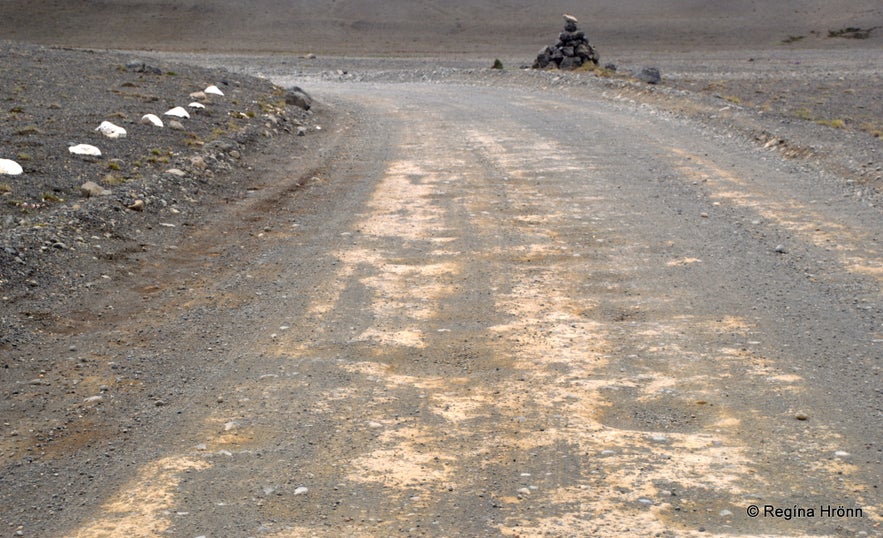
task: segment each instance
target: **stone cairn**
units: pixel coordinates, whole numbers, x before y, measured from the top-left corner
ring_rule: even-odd
[[[556,67],[563,70],[570,70],[578,68],[590,62],[598,66],[599,55],[590,44],[584,32],[578,30],[577,24],[578,20],[571,15],[564,14],[565,26],[564,30],[559,36],[558,42],[554,45],[549,46],[540,51],[533,65],[533,69],[543,69],[549,67]]]

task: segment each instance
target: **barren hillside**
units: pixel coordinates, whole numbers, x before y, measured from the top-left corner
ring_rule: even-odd
[[[881,46],[883,30],[874,30],[866,40],[829,38],[827,34],[851,27],[865,29],[883,26],[883,6],[875,0],[761,2],[757,0],[673,0],[666,2],[627,0],[529,2],[524,0],[441,2],[402,0],[375,2],[363,0],[261,0],[250,2],[224,0],[213,2],[153,0],[6,0],[0,3],[0,38],[78,47],[173,50],[260,51],[361,55],[391,53],[436,54],[450,52],[486,56],[525,55],[548,43],[550,32],[556,32],[562,12],[569,12],[581,19],[592,40],[607,50],[642,49],[686,49],[781,46],[784,39],[793,41],[788,46],[834,47],[848,45]]]

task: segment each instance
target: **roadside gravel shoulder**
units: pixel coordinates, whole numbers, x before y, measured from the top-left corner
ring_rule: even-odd
[[[220,202],[248,195],[251,156],[283,144],[285,148],[272,151],[298,152],[299,135],[315,131],[318,115],[285,103],[285,90],[267,81],[221,69],[211,69],[149,59],[132,54],[53,48],[0,42],[4,71],[0,133],[0,157],[18,161],[25,171],[20,175],[0,175],[0,302],[2,309],[1,351],[28,341],[41,325],[53,323],[57,305],[80,293],[100,293],[101,284],[127,273],[130,263],[176,244],[177,238]],[[125,128],[128,136],[110,140],[94,129],[105,120]],[[68,147],[83,142],[102,149],[102,156],[86,157],[70,154]],[[90,181],[105,191],[104,195],[89,197],[80,187]],[[175,106],[190,110],[187,119],[163,115]],[[162,118],[162,128],[140,122],[148,112]],[[202,92],[214,84],[223,95]],[[191,107],[189,103],[200,103],[204,108]]]

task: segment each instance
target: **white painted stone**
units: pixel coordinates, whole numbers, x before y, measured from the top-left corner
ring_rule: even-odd
[[[190,118],[189,114],[184,108],[179,106],[180,107],[175,107],[171,109],[164,113],[164,115],[177,117],[182,118]]]
[[[218,87],[214,85],[209,85],[204,91],[205,94],[211,94],[216,95],[223,96],[224,94]]]
[[[101,156],[101,152],[99,148],[88,144],[79,144],[69,147],[69,152],[73,154],[79,155],[94,156]]]
[[[204,109],[205,107],[206,106],[202,104],[197,102],[192,102],[187,106],[194,109]]]
[[[123,138],[127,136],[127,131],[123,128],[112,123],[108,121],[103,121],[95,130],[100,132],[107,137],[113,139],[119,138]]]
[[[152,125],[158,127],[163,127],[163,122],[159,117],[154,114],[145,114],[141,119],[142,124]]]
[[[23,173],[23,168],[16,162],[12,160],[6,159],[0,159],[0,174],[11,175],[19,175]]]

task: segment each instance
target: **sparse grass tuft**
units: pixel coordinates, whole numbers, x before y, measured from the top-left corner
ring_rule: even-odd
[[[33,160],[33,156],[31,154],[23,152],[21,152],[17,154],[17,159],[21,161],[29,161]]]
[[[20,136],[41,135],[45,133],[34,125],[29,125],[15,132]]]
[[[48,203],[59,203],[64,202],[64,199],[52,193],[45,192],[41,194],[41,201]]]
[[[184,142],[183,142],[186,146],[191,147],[199,147],[204,146],[205,142],[201,140],[198,134],[192,132],[188,132],[185,136]]]
[[[781,41],[782,44],[789,44],[797,42],[805,38],[806,37],[802,35],[798,36],[792,36],[794,35],[790,36],[789,36]]]
[[[865,123],[860,126],[859,129],[865,132],[876,138],[879,138],[883,137],[883,127],[869,123]]]
[[[797,118],[809,121],[813,120],[814,118],[810,110],[806,108],[802,108],[793,110],[792,115]]]
[[[13,190],[11,184],[7,183],[3,182],[5,183],[0,183],[0,195],[6,195],[11,194]]]
[[[815,123],[838,129],[842,129],[846,127],[846,123],[843,119],[839,119],[816,120]]]
[[[125,182],[125,178],[118,176],[114,174],[106,174],[102,180],[102,184],[103,183],[109,186],[117,186],[122,184]]]
[[[829,30],[828,35],[829,38],[839,38],[862,39],[868,39],[871,33],[879,27],[873,27],[864,29],[857,27],[846,27],[836,30]]]
[[[492,69],[496,69],[500,70],[504,69],[504,67],[502,61],[498,59],[495,59],[493,65],[492,64]]]

